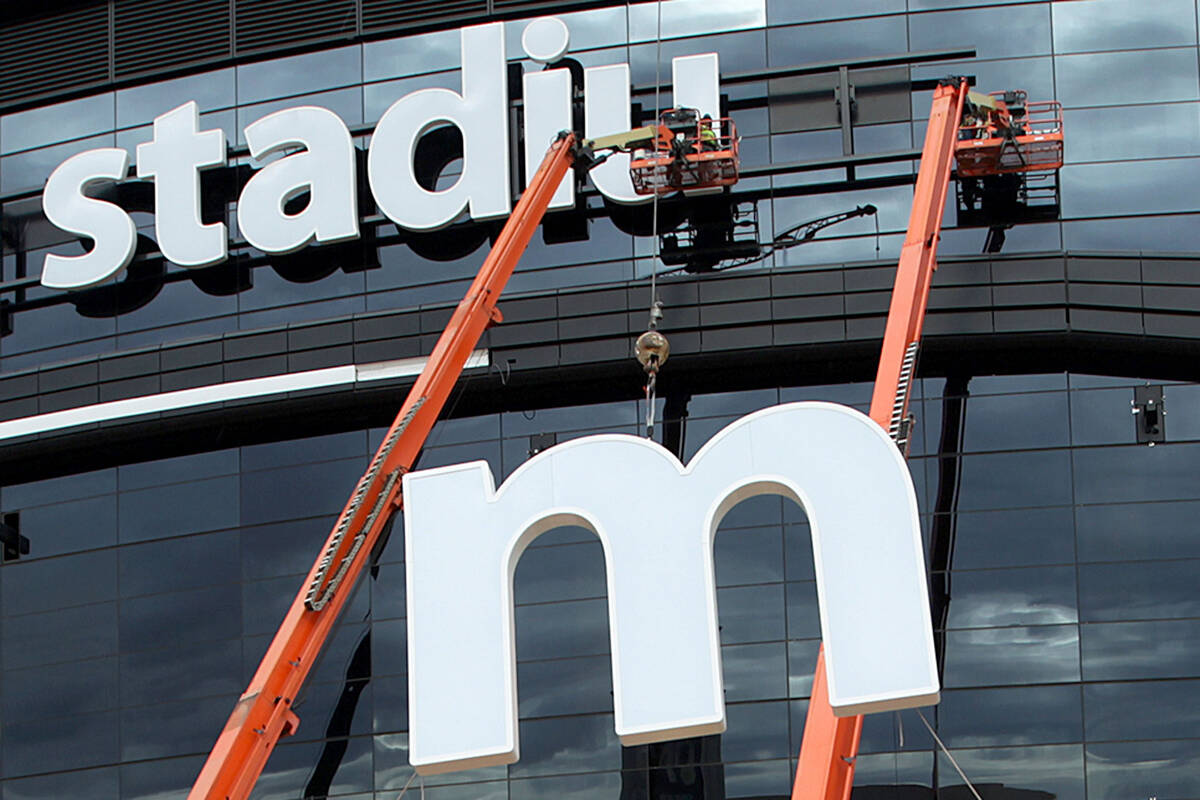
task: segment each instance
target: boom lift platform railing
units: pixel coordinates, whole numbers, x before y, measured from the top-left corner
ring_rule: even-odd
[[[986,180],[996,176],[1055,171],[1062,166],[1061,116],[1047,103],[1048,115],[1033,123],[1025,110],[1035,104],[1026,105],[1019,111],[1012,106],[1024,102],[1024,92],[987,96],[969,92],[967,79],[950,77],[935,89],[905,241],[900,255],[869,414],[893,438],[906,456],[911,422],[908,408],[932,277],[937,265],[936,256],[952,168],[957,158],[960,176],[965,168],[971,175]],[[863,719],[859,716],[837,717],[829,703],[823,653],[819,652],[791,800],[849,800]]]

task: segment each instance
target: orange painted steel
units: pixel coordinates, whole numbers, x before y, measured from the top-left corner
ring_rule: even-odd
[[[399,476],[411,468],[486,326],[501,318],[495,303],[574,158],[575,136],[567,134],[554,143],[521,198],[463,300],[456,309],[385,438],[294,601],[251,682],[234,709],[189,795],[189,800],[241,800],[248,797],[279,739],[295,731],[299,720],[290,708],[395,510],[401,505]]]
[[[964,99],[968,89],[966,81],[939,86],[935,91],[929,124],[925,138],[906,239],[901,251],[869,415],[886,430],[895,429],[897,421],[907,417],[908,391],[915,353],[912,347],[919,342],[933,272],[936,268],[936,254]],[[837,717],[829,703],[823,652],[819,653],[791,800],[848,800],[853,785],[854,765],[862,729],[862,716]]]

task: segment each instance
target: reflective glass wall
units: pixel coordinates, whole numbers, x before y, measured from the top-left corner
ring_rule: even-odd
[[[1192,252],[1198,205],[1193,187],[1200,173],[1200,89],[1195,0],[989,3],[973,0],[869,0],[832,4],[812,0],[671,0],[661,4],[620,5],[562,15],[572,34],[569,55],[585,67],[628,62],[644,117],[653,116],[655,80],[668,78],[672,56],[717,51],[724,75],[777,67],[924,51],[976,49],[976,60],[915,65],[911,77],[919,81],[958,72],[973,75],[980,89],[1024,88],[1032,99],[1059,99],[1065,107],[1067,164],[1061,173],[1063,222],[1019,226],[1008,232],[1004,252],[1077,250]],[[14,113],[0,118],[0,209],[5,221],[3,280],[38,277],[45,253],[78,253],[84,245],[44,222],[37,193],[52,169],[73,153],[100,147],[134,148],[151,137],[151,119],[190,99],[198,102],[203,126],[223,129],[232,147],[243,146],[243,126],[273,111],[310,103],[333,110],[356,132],[359,147],[366,147],[370,129],[392,102],[414,90],[431,87],[460,88],[458,33],[449,30],[252,63]],[[4,297],[18,304],[11,335],[0,338],[0,371],[9,372],[80,356],[153,345],[163,341],[342,316],[359,312],[455,302],[486,252],[488,228],[455,229],[453,247],[444,236],[404,233],[386,222],[370,226],[378,240],[352,252],[314,249],[316,263],[274,263],[246,269],[230,265],[196,273],[165,265],[166,276],[130,276],[142,304],[129,310],[108,296],[35,308],[54,293],[37,286],[10,292]],[[783,174],[744,181],[738,189],[766,193],[757,203],[762,240],[802,222],[872,202],[879,216],[850,220],[822,233],[818,241],[779,254],[757,266],[766,269],[892,258],[898,254],[912,193],[909,186],[793,196],[807,184],[842,180],[843,170]],[[547,246],[536,238],[510,289],[517,293],[643,278],[651,271],[652,240],[614,224],[594,194],[587,202],[598,215],[589,223],[587,240]],[[806,122],[808,113],[764,81],[726,84],[747,167],[841,156],[844,147],[836,121]],[[853,137],[855,153],[903,151],[921,147],[930,94],[918,91],[900,110],[874,113],[861,106]],[[955,228],[949,209],[942,254],[979,253],[985,231]],[[541,68],[523,55],[520,39],[526,20],[506,22],[508,58],[528,71]],[[232,191],[218,218],[228,222],[238,260],[257,256],[238,236]],[[859,168],[858,178],[912,174],[911,160]],[[153,215],[144,209],[134,213],[143,248],[154,249]],[[837,111],[829,98],[813,105],[825,118]],[[670,105],[669,91],[657,103]]]
[[[1193,797],[1200,793],[1200,598],[1194,581],[1200,553],[1193,517],[1200,506],[1200,384],[1166,384],[1167,442],[1138,446],[1130,406],[1135,382],[1077,374],[920,380],[915,404],[919,425],[910,462],[922,512],[945,693],[936,708],[867,718],[855,792],[864,798],[955,797],[965,791],[951,757],[986,798],[1116,799],[1134,796]],[[0,569],[1,796],[6,800],[84,796],[139,798],[183,797],[382,432],[371,430],[232,449],[0,489],[4,511],[17,512],[33,553]],[[424,791],[433,797],[740,798],[789,796],[819,637],[811,546],[803,509],[777,498],[758,498],[735,507],[720,525],[715,556],[728,727],[725,735],[624,749],[614,735],[603,553],[597,539],[582,529],[559,528],[537,539],[518,564],[515,585],[521,759],[517,764],[425,779]],[[254,797],[396,797],[408,780],[403,541],[397,526],[370,576],[364,580],[296,707],[302,726],[274,755]],[[422,468],[483,458],[501,478],[527,459],[533,435],[555,433],[559,442],[596,431],[638,432],[642,411],[633,401],[464,418],[440,423],[421,462]],[[718,429],[751,410],[792,400],[827,399],[865,408],[868,386],[849,384],[731,392],[692,398],[681,448],[688,457]],[[949,752],[934,743],[925,722],[936,730]]]

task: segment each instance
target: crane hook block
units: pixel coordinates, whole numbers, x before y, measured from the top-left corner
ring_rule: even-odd
[[[665,336],[656,330],[648,330],[640,335],[635,343],[635,356],[647,373],[656,372],[668,358],[670,350],[668,341]]]

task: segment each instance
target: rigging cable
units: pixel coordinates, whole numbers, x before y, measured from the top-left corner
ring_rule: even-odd
[[[976,800],[982,800],[981,796],[964,772],[948,749],[944,744],[934,729],[930,724],[920,709],[914,709],[921,720],[935,741],[954,767]]]
[[[665,336],[656,329],[662,317],[662,303],[657,292],[657,276],[660,252],[658,232],[659,190],[655,186],[652,201],[652,249],[649,317],[647,330],[635,341],[635,356],[647,374],[647,381],[645,389],[646,411],[645,422],[646,438],[653,438],[654,433],[657,373],[669,354],[669,345]],[[657,126],[661,113],[661,56],[662,0],[656,1],[655,101],[654,122]]]

